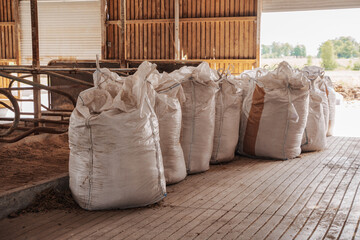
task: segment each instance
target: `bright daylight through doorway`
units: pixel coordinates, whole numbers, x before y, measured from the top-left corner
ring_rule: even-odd
[[[336,107],[336,117],[334,135],[339,136],[343,136],[360,137],[360,129],[359,125],[360,115],[360,31],[358,30],[360,25],[360,8],[356,9],[344,9],[332,10],[310,11],[287,12],[279,13],[262,13],[261,36],[261,66],[268,66],[273,69],[276,64],[284,60],[288,62],[295,68],[301,68],[306,65],[311,65],[322,66],[323,60],[319,52],[325,42],[331,42],[333,54],[336,62],[335,66],[325,70],[325,74],[331,77],[338,95],[338,104]]]

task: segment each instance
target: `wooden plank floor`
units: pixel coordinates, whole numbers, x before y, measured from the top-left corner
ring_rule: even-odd
[[[285,161],[276,161],[242,158],[225,165],[212,166],[210,172],[189,176],[185,181],[167,188],[168,196],[160,204],[150,207],[138,209],[93,212],[83,211],[68,212],[57,210],[44,213],[31,213],[12,219],[4,219],[0,221],[0,239],[360,239],[360,155],[360,138],[330,137],[328,144],[328,149],[321,152],[303,154],[301,158]]]

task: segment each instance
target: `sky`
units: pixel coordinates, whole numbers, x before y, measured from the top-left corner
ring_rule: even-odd
[[[308,55],[316,56],[320,45],[327,40],[337,38],[341,36],[350,36],[356,39],[357,42],[360,42],[360,8],[354,9],[328,10],[291,12],[277,13],[262,13],[261,20],[261,44],[270,45],[272,42],[289,43],[294,46],[298,44],[302,44],[305,45]]]

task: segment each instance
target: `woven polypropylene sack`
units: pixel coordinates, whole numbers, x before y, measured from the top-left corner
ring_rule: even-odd
[[[325,115],[323,110],[324,104],[323,106],[324,98],[327,102],[326,94],[318,89],[312,89],[310,92],[309,108],[309,112],[306,126],[303,137],[303,141],[301,148],[303,152],[324,150],[326,147],[326,122]]]
[[[234,157],[239,135],[240,119],[242,104],[242,90],[240,81],[230,77],[222,80],[219,84],[220,89],[216,95],[216,109],[215,128],[213,150],[211,159],[211,163],[213,164],[231,161]]]
[[[183,76],[181,81],[185,96],[185,101],[182,105],[182,121],[181,144],[184,154],[187,171],[190,174],[202,172],[208,170],[212,153],[215,124],[215,98],[218,87],[215,81],[218,77],[216,73],[211,69],[207,63],[201,63],[197,68],[190,68],[184,67],[172,74],[175,75]]]
[[[301,70],[308,79],[310,80],[311,84],[311,88],[314,89],[321,90],[319,91],[315,91],[318,93],[314,93],[311,95],[318,94],[322,99],[322,103],[321,101],[322,107],[323,115],[325,122],[325,131],[328,131],[329,125],[330,111],[329,107],[330,108],[327,90],[327,85],[324,76],[325,73],[323,68],[316,66],[306,66]],[[310,101],[311,103],[311,99],[310,97]]]
[[[244,100],[243,107],[238,148],[239,153],[246,155],[278,159],[289,159],[297,157],[301,152],[301,142],[308,114],[309,94],[309,81],[301,72],[293,70],[286,62],[282,62],[276,70],[265,74],[251,81],[248,94]]]
[[[325,76],[325,81],[326,93],[328,98],[329,112],[329,122],[328,127],[327,136],[332,136],[334,131],[335,122],[336,104],[336,92],[334,88],[331,79],[329,78],[331,77]]]
[[[329,125],[330,109],[328,96],[327,91],[327,87],[325,82],[325,78],[319,78],[315,83],[314,88],[319,90],[320,91],[319,94],[321,96],[322,100],[322,103],[321,101],[324,116],[325,126],[325,130],[327,133]]]
[[[185,98],[181,84],[170,77],[165,73],[159,76],[159,82],[156,89],[157,93],[156,97],[155,110],[159,121],[160,139],[160,144],[163,158],[164,170],[167,185],[168,184],[173,184],[182,181],[187,175],[183,151],[180,143],[180,139],[182,116],[181,103]]]
[[[155,100],[155,93],[150,84],[145,82],[146,77],[154,67],[151,63],[144,62],[135,74],[123,80],[120,84],[118,93],[114,97],[106,90],[98,86],[82,92],[79,96],[77,105],[71,116],[69,130],[70,157],[69,163],[70,188],[76,202],[83,208],[90,210],[137,207],[152,204],[162,199],[165,195],[166,190],[164,172],[159,141],[158,121],[153,108]],[[101,83],[107,78],[112,78],[102,69],[94,74],[96,84]]]

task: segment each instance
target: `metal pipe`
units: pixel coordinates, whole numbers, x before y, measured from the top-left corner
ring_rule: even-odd
[[[65,120],[58,120],[42,119],[25,118],[20,118],[20,120],[18,121],[25,122],[37,122],[46,123],[59,124],[64,125],[69,123],[69,121]],[[13,121],[14,119],[15,118],[5,117],[0,117],[0,121]]]
[[[18,65],[14,66],[0,66],[0,71],[22,71],[29,72],[44,73],[44,71],[63,71],[72,72],[77,73],[75,72],[90,71],[96,71],[96,68],[81,68],[57,67],[45,66],[41,66],[37,69],[32,67],[33,66],[25,65]],[[136,68],[107,68],[112,71],[129,72],[135,71],[138,69]]]
[[[19,90],[32,90],[35,88],[31,87],[13,87],[15,88],[10,87],[8,88],[1,88],[3,89],[12,91]]]
[[[0,142],[11,143],[18,141],[22,139],[31,134],[36,133],[46,133],[57,134],[61,134],[67,132],[67,129],[62,130],[58,130],[53,128],[43,127],[36,127],[24,132],[24,133],[13,138],[0,138]]]
[[[57,73],[47,71],[43,73],[54,76],[63,78],[72,82],[78,83],[82,85],[85,85],[91,87],[95,86],[93,84],[93,83],[88,82],[78,79],[72,77]]]
[[[42,109],[43,108],[50,112],[70,112],[70,113],[74,110],[62,109],[51,109],[46,106],[42,104],[41,107],[42,105]]]
[[[64,96],[68,97],[71,102],[72,102],[74,106],[76,105],[76,101],[71,95],[66,92],[60,91],[62,90],[55,89],[45,85],[24,79],[8,74],[0,71],[0,76],[10,79],[13,79],[22,83],[27,84],[32,86],[37,87],[41,89],[47,90],[51,92],[57,93]]]

